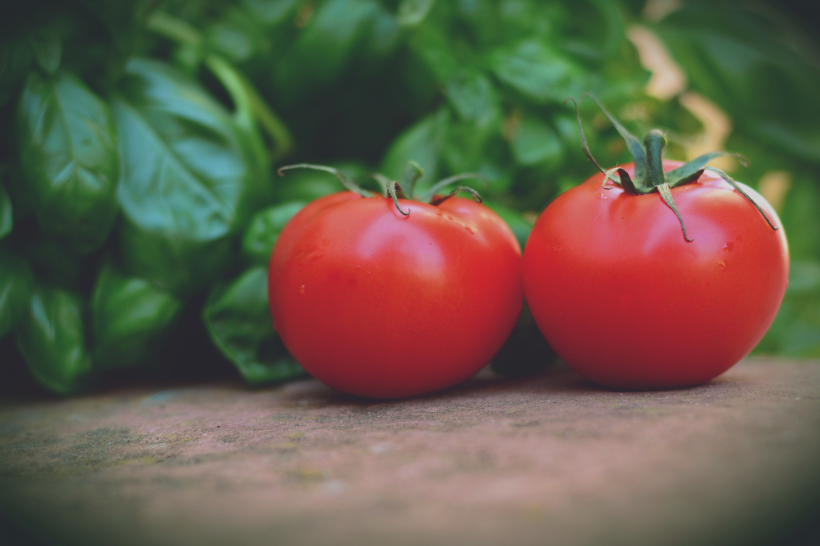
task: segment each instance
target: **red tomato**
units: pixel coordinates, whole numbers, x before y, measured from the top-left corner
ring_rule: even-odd
[[[452,386],[472,376],[495,355],[512,330],[522,306],[521,249],[507,225],[489,209],[470,200],[454,197],[436,206],[400,198],[399,205],[411,214],[402,217],[390,198],[364,198],[350,191],[322,197],[302,209],[283,229],[274,248],[269,267],[269,297],[274,326],[297,361],[315,377],[338,390],[357,395],[381,398],[414,396]]]
[[[720,178],[705,173],[697,182],[671,189],[692,243],[684,240],[679,221],[658,193],[631,195],[619,188],[601,189],[602,173],[557,197],[539,217],[527,243],[523,259],[525,295],[535,321],[557,354],[578,373],[595,382],[614,389],[661,389],[698,385],[718,376],[747,355],[760,340],[775,317],[787,285],[788,251],[785,235],[775,211],[754,190],[748,190],[779,230],[772,230],[754,206]],[[676,167],[681,163],[664,161],[664,172]],[[633,165],[624,167],[632,175]]]

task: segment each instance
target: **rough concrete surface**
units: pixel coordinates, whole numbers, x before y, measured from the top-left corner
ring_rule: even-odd
[[[18,521],[62,544],[309,544],[314,545],[421,544],[568,544],[647,545],[772,543],[820,507],[820,362],[747,360],[705,386],[677,391],[623,393],[600,390],[562,366],[529,380],[503,381],[485,372],[456,389],[416,399],[382,402],[346,397],[310,379],[256,391],[235,383],[212,383],[170,388],[130,387],[67,400],[7,400],[0,403],[0,505]]]

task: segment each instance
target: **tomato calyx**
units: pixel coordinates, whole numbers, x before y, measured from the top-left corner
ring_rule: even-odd
[[[684,238],[688,242],[694,241],[687,235],[684,221],[673,199],[671,189],[677,187],[696,182],[707,169],[721,177],[754,206],[773,230],[779,229],[771,221],[763,210],[733,178],[721,170],[708,164],[711,160],[723,156],[736,156],[744,167],[749,165],[748,160],[740,154],[721,150],[706,153],[669,172],[663,172],[663,155],[668,142],[664,133],[658,129],[652,129],[645,136],[642,143],[622,126],[606,109],[596,97],[589,93],[584,93],[581,98],[588,96],[593,99],[610,121],[624,140],[634,162],[634,173],[631,177],[627,171],[620,167],[604,170],[590,152],[583,130],[578,102],[573,98],[567,98],[565,102],[572,101],[576,111],[582,149],[587,158],[604,174],[603,188],[610,191],[615,185],[632,195],[644,195],[657,191],[666,205],[674,212],[680,224]]]
[[[467,186],[458,185],[448,193],[441,194],[447,187],[460,180],[471,178],[478,179],[486,182],[485,178],[477,173],[465,173],[449,177],[439,181],[421,195],[418,199],[414,198],[414,191],[416,183],[423,175],[423,170],[415,161],[408,161],[403,170],[400,180],[392,180],[388,177],[380,173],[374,173],[369,176],[376,181],[382,190],[381,195],[363,188],[340,170],[327,166],[303,163],[280,167],[277,172],[280,176],[284,176],[284,171],[299,168],[305,168],[324,171],[335,175],[346,189],[365,198],[382,197],[392,199],[397,210],[404,216],[409,216],[411,209],[403,210],[399,204],[399,199],[423,202],[435,206],[439,205],[448,199],[462,192],[470,193],[475,202],[482,203],[483,200],[477,191]]]

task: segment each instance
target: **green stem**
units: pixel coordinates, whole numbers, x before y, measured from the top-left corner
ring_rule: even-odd
[[[420,200],[426,202],[431,203],[437,194],[450,184],[460,180],[473,178],[481,180],[486,188],[487,182],[485,177],[478,173],[465,173],[463,174],[455,175],[441,180],[433,185],[422,197]]]
[[[162,12],[154,12],[148,20],[146,25],[149,30],[180,43],[196,47],[200,47],[203,40],[200,32],[185,22]]]
[[[377,181],[382,190],[382,194],[385,198],[389,196],[388,187],[392,182],[389,178],[384,175],[380,173],[373,173],[372,178]]]
[[[254,119],[259,121],[273,143],[272,160],[275,161],[291,152],[293,147],[293,140],[286,126],[267,104],[248,79],[220,56],[209,52],[204,59],[206,65],[226,88],[236,107],[238,120],[244,124],[252,124]],[[200,32],[186,22],[162,12],[156,12],[147,20],[147,29],[179,43],[201,49],[204,40]]]
[[[253,129],[253,111],[249,97],[237,71],[226,61],[217,55],[212,54],[208,54],[205,59],[205,64],[217,78],[227,90],[234,104],[236,110],[235,117],[240,125],[246,129]]]
[[[352,192],[356,193],[365,198],[372,197],[372,193],[362,188],[352,180],[339,170],[331,167],[320,165],[316,165],[303,163],[280,167],[277,172],[281,176],[288,170],[304,168],[323,171],[335,175],[345,188]]]
[[[398,200],[402,191],[398,183],[394,181],[388,185],[388,192],[394,203],[394,205],[399,212],[406,217],[410,215],[411,210],[408,208],[407,212],[401,209]]]
[[[664,151],[667,145],[667,140],[664,134],[658,129],[653,129],[648,132],[644,138],[644,144],[646,151],[646,163],[647,167],[645,183],[646,188],[650,189],[659,186],[664,183],[663,156]]]
[[[275,150],[272,154],[274,161],[291,153],[293,149],[293,140],[289,130],[284,123],[267,104],[265,100],[260,96],[255,88],[240,72],[239,77],[245,85],[245,89],[250,101],[254,112],[274,144]]]
[[[470,193],[472,196],[474,201],[481,204],[483,200],[477,191],[469,187],[465,186],[457,186],[453,191],[446,195],[434,200],[430,202],[431,205],[436,206],[440,205],[440,204],[459,193],[464,192]]]

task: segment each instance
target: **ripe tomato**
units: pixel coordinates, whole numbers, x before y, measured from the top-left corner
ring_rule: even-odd
[[[683,387],[703,383],[723,373],[752,350],[773,321],[787,286],[788,250],[783,229],[773,230],[752,204],[725,181],[706,172],[695,182],[671,190],[692,242],[684,240],[679,221],[658,193],[631,195],[619,187],[603,190],[601,173],[556,198],[539,217],[528,240],[523,259],[525,295],[535,321],[557,354],[578,373],[603,386],[619,389],[655,389]],[[776,227],[781,227],[775,211],[756,192],[744,186]],[[664,173],[682,164],[663,161]],[[634,172],[633,164],[623,167],[631,177]]]
[[[273,250],[269,270],[269,297],[274,326],[297,361],[314,376],[338,390],[357,395],[380,398],[407,397],[446,388],[469,378],[490,361],[509,335],[522,308],[521,249],[507,225],[491,210],[470,200],[453,197],[436,206],[399,198],[397,204],[410,215],[403,216],[390,198],[364,197],[352,192],[340,192],[316,200],[297,213],[283,229]]]

